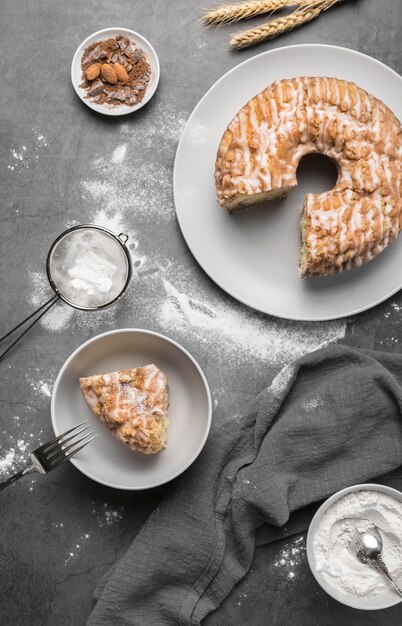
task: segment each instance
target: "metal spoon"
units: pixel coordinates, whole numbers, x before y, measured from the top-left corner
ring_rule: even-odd
[[[377,528],[375,527],[363,532],[356,531],[349,547],[353,555],[362,563],[371,566],[388,579],[396,589],[400,596],[402,596],[402,590],[394,578],[389,572],[382,558],[382,548],[383,544],[381,535]]]

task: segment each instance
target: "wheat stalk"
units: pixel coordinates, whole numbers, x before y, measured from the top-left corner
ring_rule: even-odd
[[[271,39],[283,33],[298,27],[318,17],[321,12],[325,11],[335,4],[343,0],[298,0],[299,7],[291,13],[285,16],[277,18],[258,27],[237,33],[233,34],[230,40],[230,45],[232,48],[241,49],[261,42],[267,39]]]
[[[216,8],[205,13],[201,18],[204,23],[209,26],[221,24],[232,23],[245,19],[251,18],[261,14],[272,13],[282,8],[299,4],[298,0],[250,0],[252,1],[238,3],[221,5]]]

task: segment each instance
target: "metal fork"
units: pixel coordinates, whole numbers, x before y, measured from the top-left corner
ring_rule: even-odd
[[[65,461],[71,458],[88,444],[95,438],[94,431],[86,432],[80,439],[76,438],[91,427],[87,424],[87,420],[84,421],[57,437],[47,442],[35,450],[29,455],[32,463],[27,467],[9,478],[0,485],[0,491],[4,489],[9,485],[25,475],[35,472],[44,474],[49,472],[61,465]]]

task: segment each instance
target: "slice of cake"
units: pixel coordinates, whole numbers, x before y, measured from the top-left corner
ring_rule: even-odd
[[[127,369],[111,373],[96,375],[80,379],[80,388],[87,403],[99,420],[104,422],[115,436],[132,449],[147,454],[154,454],[166,447],[166,431],[169,421],[167,416],[168,408],[168,385],[166,376],[154,363],[134,369]]]

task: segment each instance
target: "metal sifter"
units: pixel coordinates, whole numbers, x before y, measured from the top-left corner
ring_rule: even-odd
[[[130,254],[126,244],[128,237],[125,233],[116,234],[106,228],[92,224],[85,224],[70,228],[57,237],[50,249],[47,257],[46,266],[47,275],[50,285],[55,293],[52,297],[0,338],[0,343],[11,336],[19,329],[31,322],[0,355],[0,361],[22,337],[60,300],[72,307],[82,310],[99,310],[114,304],[126,291],[132,275],[132,264]]]

